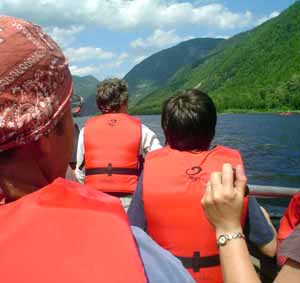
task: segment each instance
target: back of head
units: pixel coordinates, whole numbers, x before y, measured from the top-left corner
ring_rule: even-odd
[[[215,105],[210,97],[203,92],[195,89],[191,89],[182,92],[175,96],[170,97],[164,104],[162,114],[162,126],[165,136],[167,144],[172,148],[179,150],[207,150],[209,147],[215,133],[215,129],[217,118]]]
[[[96,99],[99,110],[103,113],[116,113],[120,111],[123,106],[127,107],[128,97],[128,86],[126,81],[115,78],[111,79],[107,79],[103,81],[98,85],[97,90]]]
[[[13,200],[24,194],[40,188],[57,177],[64,175],[72,146],[73,128],[69,102],[73,92],[72,78],[67,61],[58,45],[46,34],[42,30],[39,26],[21,19],[7,16],[0,16],[0,167],[1,171],[0,178],[0,184],[8,200]]]

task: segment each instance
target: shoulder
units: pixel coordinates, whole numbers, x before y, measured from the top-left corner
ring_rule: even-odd
[[[141,229],[135,226],[131,226],[132,231],[136,241],[144,266],[147,275],[149,280],[149,283],[153,282],[178,283],[190,283],[195,282],[187,271],[182,265],[180,261],[169,252],[161,247],[154,241]]]
[[[116,197],[106,194],[100,191],[98,191],[91,187],[83,184],[62,178],[58,178],[52,182],[52,183],[41,189],[36,192],[50,197],[53,196],[57,196],[58,200],[60,197],[65,198],[67,204],[67,200],[70,206],[73,203],[77,205],[77,198],[80,198],[81,200],[80,206],[84,207],[87,206],[91,208],[95,206],[95,210],[101,207],[99,204],[109,204],[108,206],[111,208],[118,207],[122,208],[120,200]],[[86,202],[81,202],[83,198]]]
[[[300,225],[299,225],[294,229],[293,233],[290,234],[286,240],[284,240],[280,246],[278,253],[279,256],[281,257],[285,257],[297,262],[300,263]]]
[[[137,124],[141,125],[141,120],[138,118],[128,114],[121,113],[120,114],[124,116],[122,117],[125,117],[132,122],[133,122]]]
[[[145,160],[147,161],[155,159],[158,157],[162,157],[161,158],[169,155],[170,154],[170,150],[168,146],[166,146],[155,150],[148,153],[147,154]]]
[[[240,156],[240,152],[238,150],[228,147],[223,146],[221,145],[217,145],[216,147],[211,150],[216,153],[220,153],[225,154],[223,153],[233,156]]]
[[[87,119],[84,126],[87,127],[90,125],[94,124],[97,120],[98,121],[101,116],[100,114],[99,116],[97,116],[91,117]]]
[[[229,163],[234,167],[240,164],[241,165],[243,165],[243,161],[241,156],[238,150],[223,146],[217,145],[216,147],[211,150],[209,154],[211,158],[212,158],[216,161],[220,162],[221,163]]]

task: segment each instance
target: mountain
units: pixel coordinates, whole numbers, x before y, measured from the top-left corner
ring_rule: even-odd
[[[190,88],[200,88],[210,94],[216,103],[219,111],[231,109],[259,110],[280,109],[287,109],[291,110],[300,109],[300,6],[298,1],[278,16],[247,32],[242,33],[223,42],[206,57],[199,61],[197,65],[183,69],[176,73],[166,86],[155,91],[141,100],[139,104],[131,110],[136,113],[160,113],[162,101],[179,90]]]
[[[204,57],[221,42],[225,39],[205,38],[198,38],[196,39],[192,39],[181,43],[173,47],[161,51],[147,58],[133,68],[124,78],[128,83],[131,102],[134,103],[160,87],[164,86],[173,75],[180,69],[185,66],[194,64],[202,58]]]
[[[96,89],[99,82],[96,78],[90,75],[88,76],[81,77],[79,76],[73,76],[74,88],[74,94],[77,95],[81,96],[84,98],[85,102],[80,113],[81,116],[84,116],[93,115],[100,111],[97,109],[95,97],[96,93]]]

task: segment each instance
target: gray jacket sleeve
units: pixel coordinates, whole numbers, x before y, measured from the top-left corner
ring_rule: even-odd
[[[136,241],[148,280],[148,283],[191,283],[195,282],[194,280],[178,259],[172,255],[172,254],[161,247],[155,242],[141,229],[137,227],[132,226],[131,228]]]

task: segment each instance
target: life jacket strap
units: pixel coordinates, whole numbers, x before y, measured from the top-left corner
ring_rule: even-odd
[[[182,257],[176,256],[182,263],[185,268],[192,268],[194,272],[199,272],[200,270],[200,268],[206,268],[220,265],[220,262],[219,255],[215,255],[211,256],[200,257],[200,252],[197,251],[196,253],[195,251],[193,257]]]
[[[112,174],[123,175],[133,175],[137,176],[139,175],[139,171],[138,169],[130,168],[112,167],[112,165],[110,162],[107,167],[88,168],[85,170],[85,174],[86,176],[104,174],[110,176],[114,175]]]

